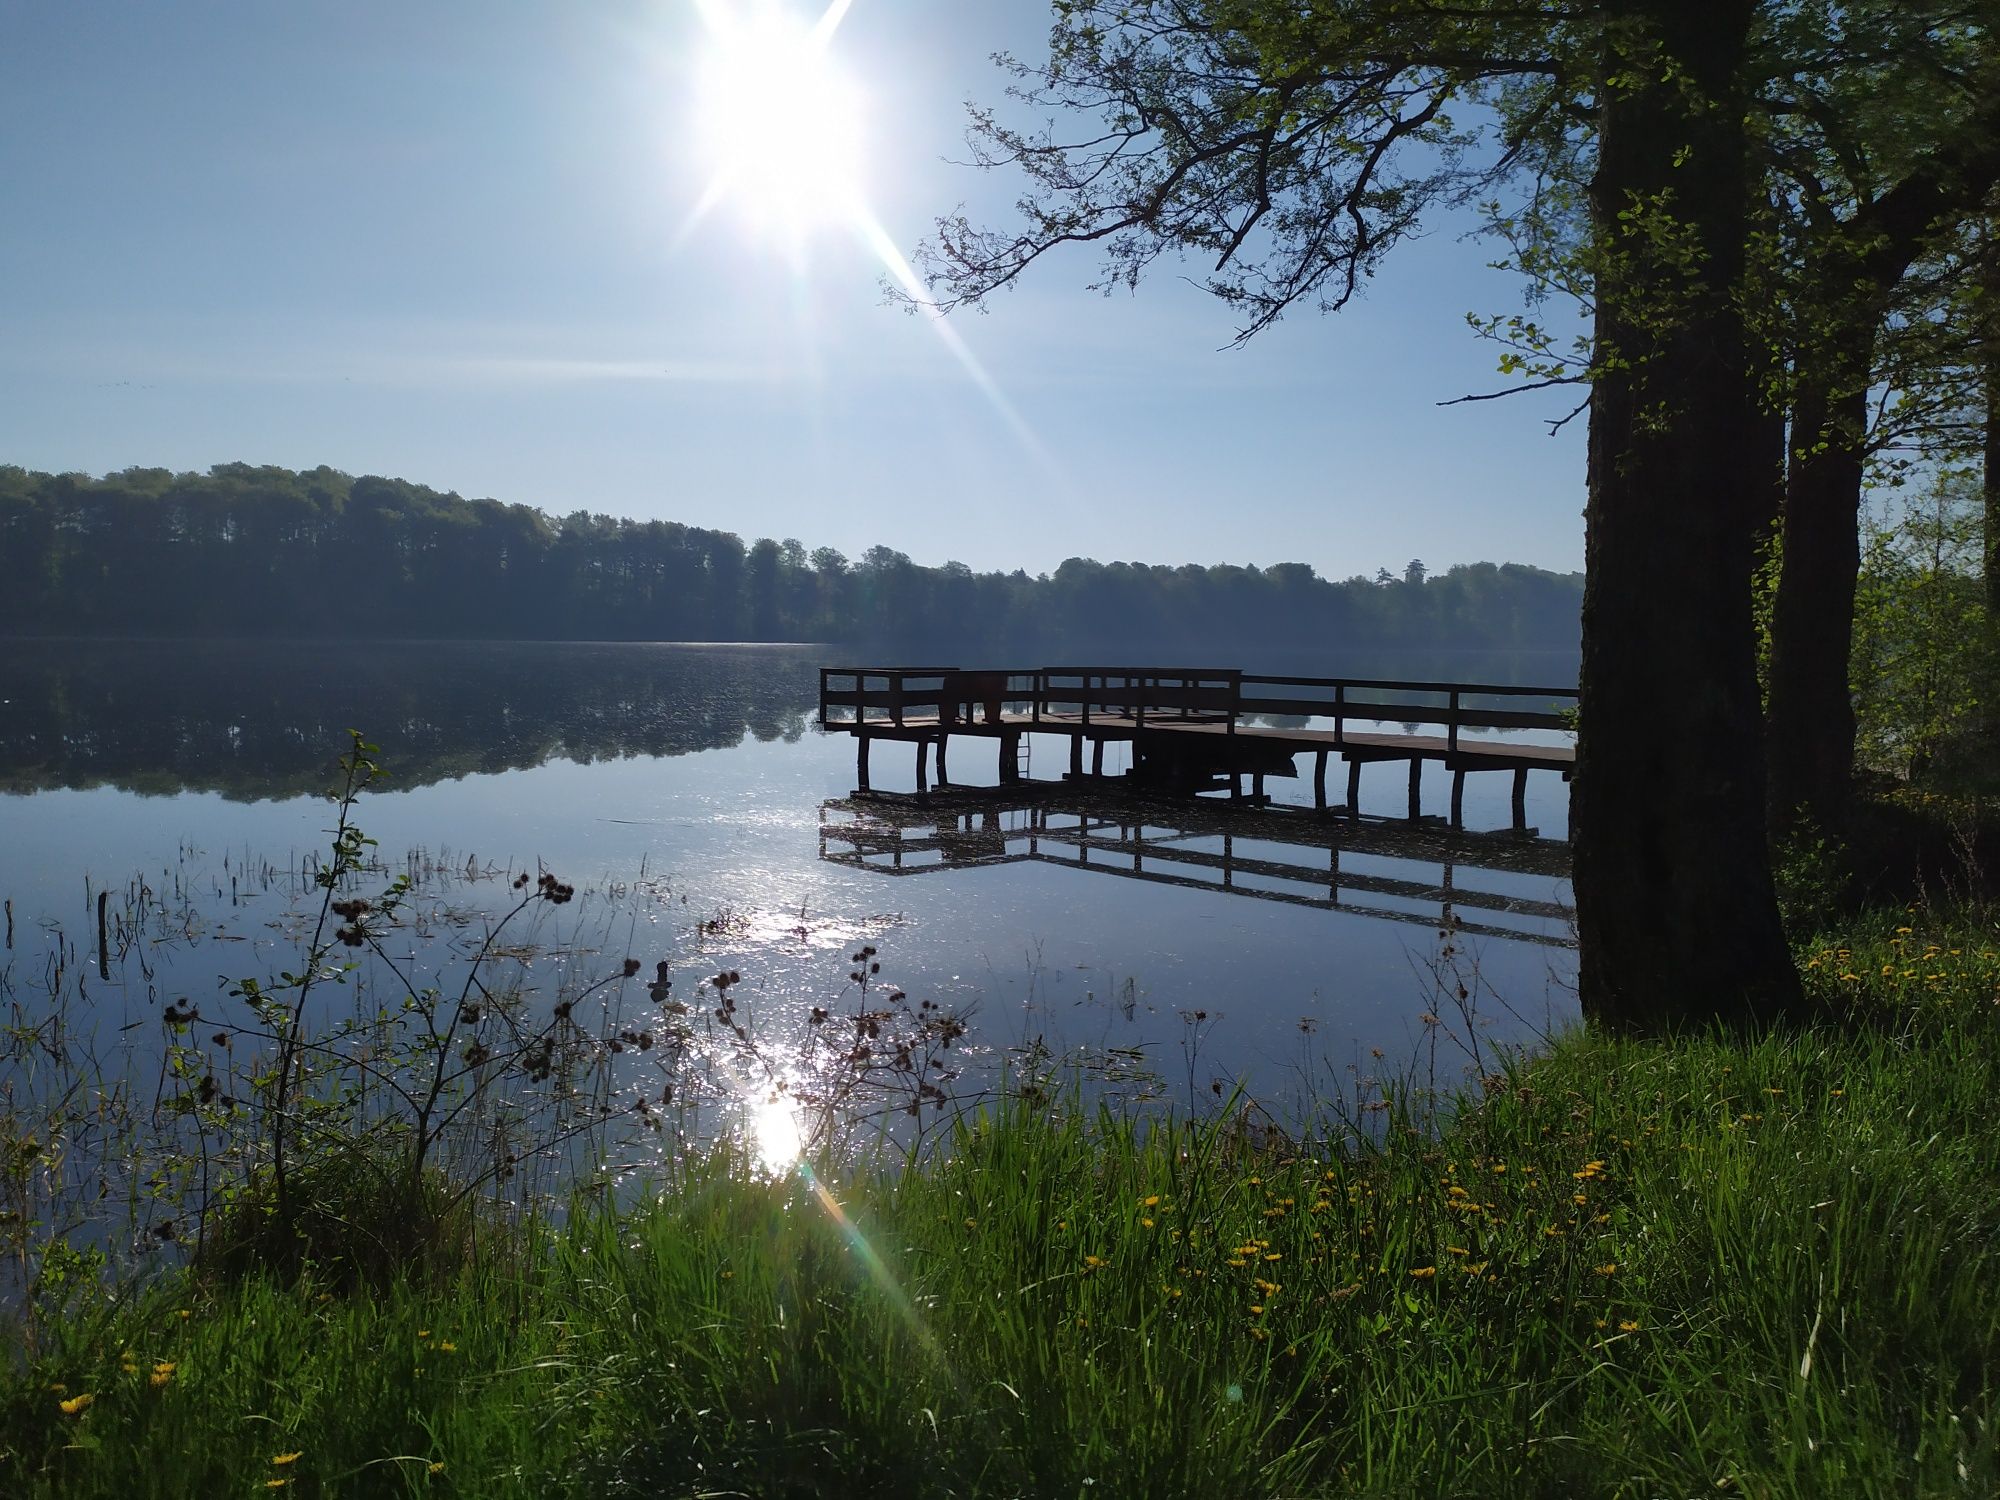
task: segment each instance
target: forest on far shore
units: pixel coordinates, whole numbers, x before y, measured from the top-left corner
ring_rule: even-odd
[[[201,474],[135,467],[99,478],[0,466],[0,635],[213,636],[732,641],[814,640],[920,651],[978,651],[992,655],[1131,648],[1158,662],[1173,654],[1302,647],[1499,647],[1575,650],[1583,577],[1515,564],[1477,563],[1430,574],[1419,561],[1335,582],[1305,564],[1152,566],[1071,558],[1049,574],[978,572],[957,561],[926,567],[883,545],[852,561],[834,549],[681,525],[578,511],[559,517],[527,505],[467,499],[402,480],[226,463]]]

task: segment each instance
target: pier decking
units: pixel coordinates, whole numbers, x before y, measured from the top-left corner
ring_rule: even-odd
[[[1452,775],[1451,823],[1462,825],[1464,778],[1481,770],[1511,772],[1513,826],[1524,828],[1526,775],[1540,769],[1569,779],[1575,755],[1566,708],[1577,700],[1575,688],[1251,674],[1233,669],[1089,667],[971,670],[954,667],[822,668],[818,719],[823,729],[857,737],[857,796],[870,793],[870,750],[877,739],[915,746],[917,792],[929,792],[933,751],[938,786],[949,785],[948,744],[958,736],[997,740],[1002,787],[1027,780],[1024,750],[1027,735],[1055,735],[1069,740],[1067,781],[1104,779],[1105,746],[1122,742],[1131,748],[1130,780],[1149,789],[1191,795],[1224,790],[1232,801],[1266,801],[1265,778],[1297,776],[1297,756],[1312,754],[1315,810],[1358,817],[1362,767],[1387,760],[1408,763],[1408,818],[1418,818],[1423,767],[1438,763]],[[1337,755],[1346,764],[1346,801],[1330,805],[1327,794],[1328,762]],[[1517,731],[1540,731],[1545,743],[1492,737]]]

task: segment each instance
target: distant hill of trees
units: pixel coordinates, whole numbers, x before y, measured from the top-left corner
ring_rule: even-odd
[[[580,511],[559,518],[525,505],[470,499],[395,479],[226,463],[201,474],[135,467],[99,478],[0,466],[0,635],[432,637],[478,639],[831,641],[931,655],[952,650],[1026,658],[1084,650],[1143,650],[1147,659],[1307,643],[1379,646],[1575,649],[1583,578],[1515,564],[1477,564],[1429,574],[1421,563],[1334,583],[1300,563],[1166,567],[1069,559],[1051,574],[977,573],[959,561],[926,568],[884,545],[853,561],[834,550],[659,521],[639,521]]]

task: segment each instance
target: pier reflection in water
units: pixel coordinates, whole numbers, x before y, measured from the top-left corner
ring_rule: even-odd
[[[820,806],[819,857],[832,864],[902,876],[1036,861],[1106,875],[1381,918],[1554,947],[1574,947],[1573,910],[1568,900],[1569,848],[1566,842],[1512,833],[1472,834],[1426,822],[1331,819],[1291,810],[1236,811],[1208,805],[1010,790],[924,799],[859,797],[828,800]]]

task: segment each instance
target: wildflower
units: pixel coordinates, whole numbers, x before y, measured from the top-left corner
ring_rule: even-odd
[[[1621,1320],[1618,1325],[1621,1331],[1628,1333],[1639,1331],[1641,1324],[1636,1320]]]
[[[974,1217],[967,1217],[964,1221],[964,1227],[969,1230],[976,1229],[978,1220]]]
[[[1250,1330],[1250,1336],[1253,1340],[1261,1342],[1269,1338],[1268,1330],[1261,1327],[1255,1327]]]
[[[1155,1222],[1153,1218],[1149,1217],[1143,1217],[1140,1221],[1142,1227],[1146,1229],[1151,1229],[1155,1227]]]
[[[1258,1304],[1252,1304],[1249,1309],[1250,1313],[1254,1316],[1262,1316],[1265,1311],[1264,1305]]]
[[[440,1460],[431,1462],[428,1466],[428,1473],[432,1475],[442,1474],[445,1470],[446,1465],[444,1461]]]
[[[1465,1256],[1470,1253],[1466,1247],[1446,1246],[1447,1253],[1456,1256]]]
[[[186,1308],[178,1309],[178,1317],[183,1320],[188,1320],[191,1316],[191,1309]]]
[[[1582,1193],[1573,1194],[1572,1202],[1578,1205],[1585,1205],[1588,1201],[1587,1195]]]
[[[163,1387],[171,1381],[177,1369],[176,1362],[167,1361],[156,1363],[149,1377],[149,1383],[155,1389]]]
[[[66,1415],[78,1415],[85,1411],[93,1404],[95,1398],[93,1393],[82,1393],[74,1397],[59,1400],[58,1404],[61,1411]]]
[[[291,1484],[290,1478],[273,1478],[265,1481],[265,1489],[274,1490],[285,1488]]]
[[[450,1341],[440,1341],[436,1347],[440,1352],[448,1354],[456,1352],[456,1344]]]
[[[272,1456],[271,1463],[275,1466],[282,1467],[294,1464],[302,1457],[302,1450],[296,1450],[291,1452]]]
[[[1158,1206],[1161,1200],[1159,1194],[1153,1194],[1144,1198],[1142,1206],[1150,1209]]]
[[[1436,1272],[1435,1265],[1412,1269],[1409,1274],[1412,1278],[1421,1279],[1435,1278]]]
[[[1615,1274],[1619,1265],[1615,1262],[1608,1262],[1594,1268],[1595,1275],[1608,1276]]]

